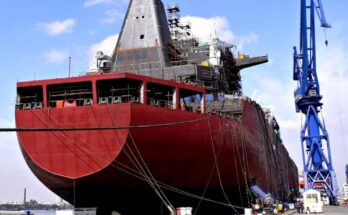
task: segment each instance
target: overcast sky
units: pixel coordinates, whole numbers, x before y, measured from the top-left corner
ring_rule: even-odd
[[[87,71],[92,57],[98,49],[109,52],[113,49],[127,8],[128,0],[83,0],[65,1],[43,0],[0,0],[0,48],[1,76],[0,127],[14,127],[14,105],[17,81],[61,77],[68,76],[68,56],[72,57],[72,75],[78,75]],[[216,0],[212,1],[186,0],[167,1],[163,4],[177,3],[181,6],[183,19],[191,21],[194,34],[204,40],[209,40],[209,35],[216,30],[220,38],[237,45],[239,51],[253,56],[268,54],[270,63],[242,71],[244,94],[254,98],[264,107],[270,107],[280,123],[282,135],[285,144],[300,170],[303,169],[300,142],[300,135],[301,116],[295,113],[293,93],[296,84],[292,79],[292,46],[299,44],[299,28],[300,0],[242,0]],[[333,28],[327,31],[329,46],[324,46],[325,37],[322,29],[317,29],[318,71],[324,103],[323,113],[331,141],[334,167],[338,176],[338,184],[341,188],[344,181],[344,165],[348,162],[346,137],[348,116],[346,95],[348,95],[348,53],[347,0],[337,0],[333,1],[323,0],[326,16]],[[0,200],[22,200],[24,186],[28,191],[28,197],[44,201],[55,201],[56,197],[36,179],[27,166],[21,154],[15,134],[0,133]]]

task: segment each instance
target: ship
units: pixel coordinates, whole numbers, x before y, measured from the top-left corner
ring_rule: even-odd
[[[268,56],[251,57],[247,55],[233,53],[234,46],[214,36],[209,43],[203,43],[192,35],[191,27],[180,20],[180,6],[173,4],[166,9],[160,0],[131,0],[125,18],[115,49],[111,56],[98,52],[89,71],[82,76],[17,82],[16,123],[19,145],[26,162],[37,178],[54,193],[78,208],[97,208],[97,213],[104,215],[116,211],[122,214],[175,214],[175,208],[191,207],[195,214],[235,214],[248,207],[260,196],[267,194],[277,201],[288,201],[298,188],[298,170],[282,141],[278,122],[271,112],[242,94],[241,70],[267,62]]]

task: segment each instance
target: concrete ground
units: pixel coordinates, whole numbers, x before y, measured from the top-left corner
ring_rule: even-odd
[[[323,210],[323,213],[321,214],[330,215],[348,215],[348,208],[347,208],[340,206],[325,206]],[[285,213],[283,214],[290,215],[294,215],[292,214],[296,215],[298,214],[296,210],[292,210],[294,211],[288,211]]]

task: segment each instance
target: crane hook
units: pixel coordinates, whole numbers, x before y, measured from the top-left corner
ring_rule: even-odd
[[[327,38],[326,29],[324,28],[325,42],[326,48],[328,46],[328,42]]]

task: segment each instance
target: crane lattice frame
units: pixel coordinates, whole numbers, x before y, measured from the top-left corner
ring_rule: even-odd
[[[300,53],[298,53],[296,47],[294,49],[294,74],[293,79],[298,82],[298,87],[295,93],[296,112],[301,112],[306,116],[304,124],[301,131],[301,141],[304,171],[305,189],[315,189],[327,194],[330,200],[331,204],[336,204],[337,200],[337,191],[336,176],[333,167],[330,146],[329,136],[324,124],[321,120],[318,115],[322,108],[320,89],[316,68],[316,55],[315,32],[315,13],[317,13],[321,22],[321,27],[328,28],[332,27],[326,21],[322,5],[321,0],[301,0],[301,26]]]

